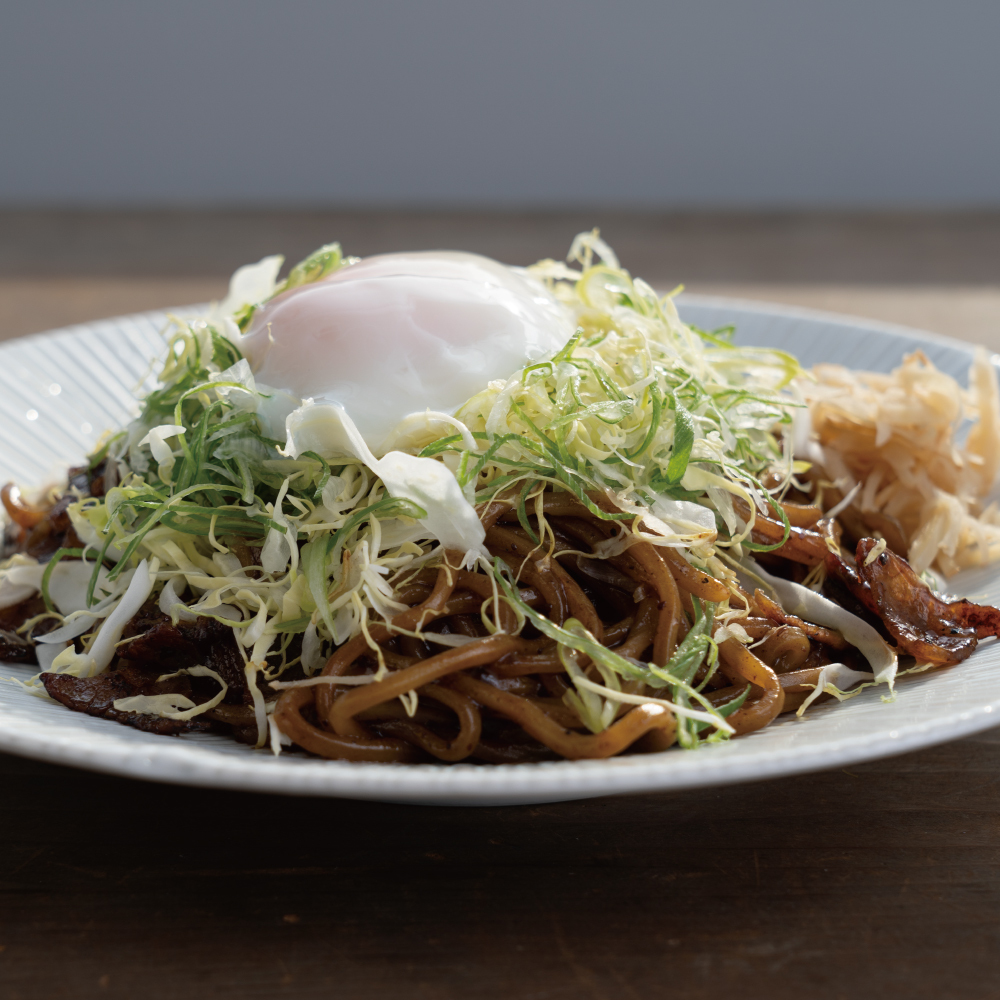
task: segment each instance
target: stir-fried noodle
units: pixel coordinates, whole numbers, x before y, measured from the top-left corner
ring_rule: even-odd
[[[933,565],[944,574],[996,558],[995,516],[979,504],[996,477],[1000,420],[995,373],[978,357],[968,395],[921,357],[908,358],[893,376],[857,375],[826,366],[810,376],[783,352],[737,346],[730,330],[701,331],[681,323],[673,302],[627,274],[595,232],[577,238],[569,266],[546,260],[523,273],[557,304],[576,332],[562,348],[485,387],[452,414],[431,412],[406,418],[376,456],[343,409],[260,386],[242,351],[243,334],[274,298],[354,266],[335,246],[323,248],[276,285],[273,260],[238,273],[228,301],[200,320],[172,320],[160,383],[134,424],[106,440],[64,486],[27,503],[12,484],[1,495],[10,520],[0,572],[0,659],[42,665],[26,689],[70,708],[157,733],[221,731],[250,744],[354,761],[508,763],[690,748],[763,729],[780,715],[881,684],[890,694],[902,655],[904,670],[959,663],[1000,627],[1000,611],[940,596],[920,574]],[[964,418],[973,421],[961,447],[956,437]]]

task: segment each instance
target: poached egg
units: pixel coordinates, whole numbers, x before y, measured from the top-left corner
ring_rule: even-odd
[[[257,309],[241,345],[258,382],[301,398],[341,405],[350,416],[370,448],[378,454],[395,426],[409,415],[431,410],[450,414],[494,379],[505,379],[522,366],[562,347],[574,330],[569,314],[540,282],[488,258],[464,252],[432,251],[376,255],[344,267],[323,280],[286,291]]]

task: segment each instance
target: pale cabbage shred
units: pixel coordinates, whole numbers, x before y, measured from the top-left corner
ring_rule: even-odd
[[[404,609],[394,589],[422,567],[440,565],[443,547],[428,513],[394,484],[395,498],[358,456],[328,462],[321,454],[264,435],[275,395],[257,389],[236,345],[255,308],[274,294],[352,264],[334,243],[306,259],[278,286],[279,257],[237,271],[227,300],[201,319],[173,318],[165,332],[169,346],[158,389],[146,398],[141,416],[92,456],[92,463],[107,458],[106,480],[119,482],[103,497],[82,499],[68,511],[88,558],[112,560],[116,567],[98,580],[96,565],[83,610],[56,618],[106,621],[85,637],[84,653],[68,645],[48,669],[89,677],[110,664],[122,621],[111,638],[101,633],[131,594],[130,613],[152,592],[173,620],[208,614],[233,627],[255,703],[260,747],[268,737],[267,712],[256,678],[275,682],[298,661],[312,684],[330,649]],[[435,439],[430,430],[408,450],[453,472],[468,504],[513,491],[528,511],[546,483],[586,499],[584,490],[598,490],[635,518],[629,538],[673,547],[721,580],[734,578],[716,553],[724,545],[736,556],[761,547],[747,542],[755,514],[793,480],[792,434],[786,432],[784,452],[772,431],[793,421],[797,362],[783,352],[732,346],[725,331],[698,332],[680,321],[671,296],[660,297],[643,281],[631,278],[596,232],[577,236],[568,259],[581,269],[546,260],[526,271],[546,284],[576,319],[579,333],[561,352],[490,385],[444,421],[426,421],[426,428],[456,426],[459,432]],[[713,615],[740,638],[739,619],[747,609],[710,606],[666,671],[600,651],[577,621],[553,632],[577,690],[567,698],[594,732],[609,726],[623,703],[647,702],[674,710],[683,746],[697,746],[706,727],[713,741],[731,733],[723,714],[711,706],[691,680],[706,654],[714,665],[717,654],[710,627]],[[122,700],[115,707],[187,719],[221,701],[222,690],[200,707],[174,695]],[[493,573],[522,626],[532,614],[473,538],[465,558]],[[253,524],[262,563],[249,575],[245,547],[232,540]],[[604,684],[589,681],[575,664],[578,652],[593,654]],[[668,688],[674,701],[636,696],[628,687]],[[777,468],[783,484],[767,492],[757,477]],[[748,502],[752,520],[746,524],[733,509],[733,496]],[[291,659],[288,645],[302,633],[301,655]],[[484,607],[483,622],[494,631],[500,619]],[[463,637],[426,636],[436,642],[458,643]],[[196,597],[185,605],[178,596],[187,586]],[[283,741],[272,727],[271,744],[277,753]],[[373,642],[379,661],[374,683],[387,671]],[[726,525],[730,539],[718,538],[718,521]],[[540,516],[543,546],[552,538]],[[414,693],[403,704],[415,711]],[[341,410],[338,421],[354,429]]]

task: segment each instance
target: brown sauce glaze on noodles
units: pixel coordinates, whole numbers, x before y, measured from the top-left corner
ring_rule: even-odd
[[[516,763],[534,760],[600,758],[622,753],[663,751],[677,741],[674,713],[656,703],[622,703],[604,730],[592,733],[563,695],[574,689],[555,641],[528,624],[518,633],[517,614],[485,572],[460,569],[461,553],[448,552],[436,570],[425,567],[396,589],[395,600],[409,607],[386,623],[375,623],[334,650],[317,678],[292,671],[281,679],[302,686],[262,686],[278,731],[297,748],[324,758],[368,762]],[[516,581],[520,601],[560,626],[575,618],[597,641],[624,658],[666,667],[696,620],[695,602],[744,601],[749,613],[739,621],[748,642],[720,634],[718,669],[710,673],[703,662],[696,677],[709,704],[719,709],[745,698],[726,718],[735,736],[756,732],[812,695],[824,665],[841,661],[866,670],[862,657],[837,631],[789,615],[761,589],[748,593],[693,566],[674,550],[639,540],[604,558],[594,553],[630,529],[630,523],[603,519],[570,493],[548,491],[538,499],[548,533],[545,546],[535,542],[507,498],[480,506],[488,550]],[[127,626],[122,650],[107,673],[91,679],[42,674],[48,693],[69,708],[165,734],[213,729],[253,743],[256,731],[252,694],[242,680],[241,661],[230,629],[211,620],[173,623],[150,605]],[[900,557],[889,552],[864,565],[875,541],[860,542],[856,562],[835,552],[840,530],[811,505],[785,503],[791,529],[783,545],[763,558],[771,569],[792,576],[820,563],[853,594],[899,649],[939,664],[955,663],[969,654],[979,638],[1000,634],[1000,612],[965,601],[947,603],[934,596]],[[196,679],[162,681],[163,675],[200,661],[223,673],[231,686],[224,703],[187,724],[114,710],[115,697],[182,690],[199,701],[212,691]],[[32,647],[16,626],[44,608],[37,597],[2,613],[0,658],[22,662]],[[19,542],[51,537],[61,524],[46,525],[46,513],[17,508]],[[771,544],[785,535],[780,520],[757,515],[753,537]],[[637,700],[661,698],[664,692],[624,679],[621,691]],[[605,513],[619,513],[608,497],[591,492],[588,499]],[[461,638],[461,644],[446,647],[426,640],[432,632]],[[590,679],[601,682],[594,664],[585,656],[576,660]],[[532,513],[526,523],[537,538],[538,518]],[[378,682],[360,681],[382,669]],[[483,619],[500,626],[492,635]]]
[[[450,552],[429,592],[426,583],[400,592],[415,603],[386,626],[375,626],[340,647],[328,661],[321,676],[331,678],[374,673],[378,666],[372,643],[392,662],[388,676],[376,683],[348,687],[324,682],[283,691],[273,714],[279,728],[299,746],[325,757],[353,760],[509,760],[560,757],[571,759],[608,757],[629,750],[663,750],[676,740],[673,715],[655,705],[622,705],[614,722],[602,733],[590,733],[560,697],[568,688],[554,640],[541,636],[489,635],[472,609],[491,609],[494,584],[486,575],[458,570],[459,554]],[[592,635],[623,656],[665,665],[690,627],[691,596],[714,602],[731,596],[728,585],[697,570],[670,549],[639,541],[617,556],[600,560],[577,557],[619,531],[616,523],[600,519],[568,493],[548,493],[542,505],[556,541],[551,550],[532,541],[509,504],[497,501],[482,508],[488,550],[508,566],[524,589],[521,593],[558,625],[576,617]],[[753,649],[730,637],[719,644],[720,669],[707,688],[711,703],[722,706],[750,687],[745,703],[727,719],[738,736],[763,728],[783,712],[794,710],[813,689],[824,664],[841,657],[848,645],[838,633],[787,615],[760,591],[745,596],[752,611],[744,625],[755,642]],[[809,529],[820,519],[803,506],[800,527],[775,556],[796,561],[811,555],[813,565],[829,553],[820,533]],[[425,646],[420,656],[400,656],[406,638],[395,629],[411,630],[419,621],[437,631],[477,637],[454,649]],[[402,713],[398,697],[413,691],[421,698],[413,719]],[[759,530],[767,539],[781,524],[771,521]],[[509,627],[510,608],[503,604],[502,623]],[[516,727],[495,732],[497,719]],[[657,695],[635,684],[633,694]],[[591,499],[614,510],[602,496]]]

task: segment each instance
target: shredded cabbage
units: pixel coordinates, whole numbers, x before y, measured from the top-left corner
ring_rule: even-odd
[[[215,671],[200,664],[171,674],[161,675],[157,680],[161,682],[175,676],[186,675],[212,678],[220,684],[220,690],[208,701],[198,704],[181,694],[139,695],[114,700],[113,706],[117,711],[157,715],[164,718],[179,720],[189,720],[214,708],[221,703],[228,690],[228,683]]]
[[[876,682],[886,684],[892,689],[898,666],[898,656],[871,625],[836,603],[804,586],[769,574],[753,559],[745,558],[742,565],[752,577],[764,582],[772,591],[785,611],[804,620],[839,631],[847,641],[857,648],[872,666]]]
[[[585,493],[591,489],[607,494],[621,510],[641,515],[633,530],[649,527],[659,537],[642,536],[658,544],[674,544],[705,558],[712,545],[739,544],[751,529],[733,514],[734,541],[719,542],[716,531],[717,493],[732,493],[765,510],[769,495],[760,487],[759,475],[778,465],[787,480],[792,476],[792,455],[776,438],[775,427],[790,424],[800,403],[787,387],[800,370],[795,359],[781,351],[734,346],[731,329],[707,333],[682,323],[670,296],[660,297],[645,283],[622,270],[607,245],[594,232],[575,239],[570,258],[581,264],[581,271],[547,260],[526,270],[544,282],[572,316],[578,330],[570,342],[550,359],[530,364],[505,381],[495,381],[456,412],[480,443],[478,451],[470,450],[460,434],[440,438],[423,448],[422,456],[454,454],[459,484],[474,486],[477,500],[489,499],[506,489],[548,482],[574,493],[593,508]],[[707,516],[693,513],[694,504],[706,507]]]
[[[715,709],[693,679],[702,662],[717,666],[716,621],[741,637],[728,605],[696,607],[696,622],[666,668],[626,660],[597,643],[577,621],[560,628],[522,603],[504,573],[485,559],[484,529],[473,505],[504,495],[516,503],[526,526],[526,503],[547,485],[571,493],[599,517],[633,522],[629,536],[609,541],[607,555],[640,539],[671,547],[720,579],[732,578],[717,555],[774,548],[749,541],[756,513],[770,511],[789,524],[773,497],[793,480],[793,439],[801,433],[801,397],[791,384],[801,369],[785,352],[735,346],[731,329],[703,331],[681,322],[671,295],[662,297],[624,270],[596,231],[576,237],[567,264],[544,260],[526,272],[548,286],[577,329],[563,349],[485,387],[453,414],[429,412],[405,419],[390,438],[395,449],[376,459],[342,407],[302,400],[257,383],[238,345],[255,311],[268,298],[352,264],[336,244],[321,248],[277,282],[282,258],[270,257],[235,272],[227,298],[199,319],[170,319],[164,365],[136,420],[91,455],[91,465],[106,461],[108,493],[71,504],[68,513],[84,548],[71,553],[83,562],[55,561],[45,592],[60,626],[44,638],[43,669],[91,676],[109,666],[125,625],[150,596],[175,621],[207,616],[231,626],[243,658],[258,727],[258,746],[285,743],[269,719],[258,679],[286,687],[280,676],[298,662],[310,684],[332,648],[401,610],[395,587],[450,550],[487,567],[516,615],[556,639],[574,687],[566,699],[595,733],[609,726],[624,703],[655,704],[674,713],[682,746],[723,738],[732,730],[724,718],[740,707],[747,692]],[[832,605],[794,585],[774,580],[789,611],[802,604],[803,617],[838,628],[870,657],[877,679],[891,683],[896,661]],[[0,609],[41,589],[45,569],[17,556],[0,569]],[[207,710],[175,694],[121,699],[115,707],[180,719]],[[583,675],[580,656],[595,663],[603,684]],[[437,644],[460,644],[465,636],[426,635]],[[636,695],[630,687],[662,690],[669,698]],[[763,474],[778,474],[779,487],[764,488]],[[749,521],[738,515],[734,497],[749,507]],[[482,614],[488,629],[501,627],[495,615]],[[302,635],[300,654],[290,653],[294,636]]]

